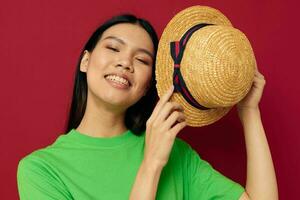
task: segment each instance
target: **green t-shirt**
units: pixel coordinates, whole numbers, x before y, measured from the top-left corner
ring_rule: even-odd
[[[79,200],[123,200],[128,199],[140,165],[143,159],[145,140],[145,132],[140,136],[136,136],[129,130],[120,135],[108,138],[99,138],[93,137],[80,133],[73,128],[68,134],[59,136],[53,144],[45,148],[33,152],[19,161],[17,177],[19,195],[21,200],[66,200],[72,199]],[[229,179],[218,172],[207,162],[201,159],[197,153],[191,146],[181,139],[176,138],[167,164],[162,170],[157,190],[156,199],[161,200],[197,200],[216,199],[233,200],[238,199],[245,190],[241,185]]]

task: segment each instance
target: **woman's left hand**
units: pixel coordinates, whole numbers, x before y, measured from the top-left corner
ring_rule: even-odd
[[[252,86],[250,90],[247,94],[237,105],[238,112],[240,117],[245,114],[246,111],[246,114],[248,110],[258,110],[259,108],[259,106],[258,105],[261,99],[266,82],[263,75],[256,69],[254,78]]]

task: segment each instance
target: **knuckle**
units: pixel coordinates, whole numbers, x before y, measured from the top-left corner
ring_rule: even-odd
[[[182,113],[178,111],[174,111],[172,114],[172,116],[175,120],[176,119],[182,118]]]
[[[156,122],[153,122],[152,125],[153,128],[156,128],[160,125]]]
[[[174,113],[176,117],[177,118],[181,116],[181,113],[178,111],[174,111]]]
[[[181,104],[177,102],[174,102],[177,107],[181,107]]]
[[[181,106],[180,105],[180,104],[176,102],[172,102],[172,106],[177,107]]]
[[[176,108],[176,103],[174,102],[167,102],[166,105],[168,110],[174,110],[175,106]]]
[[[185,115],[183,114],[182,113],[181,118],[184,122],[186,119]]]
[[[182,105],[176,102],[174,102],[173,107],[178,109],[183,110],[183,109]]]
[[[173,118],[177,118],[179,114],[178,111],[173,111],[170,116]]]

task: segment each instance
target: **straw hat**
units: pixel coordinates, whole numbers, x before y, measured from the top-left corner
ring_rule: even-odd
[[[155,74],[157,83],[156,87],[160,98],[174,84],[175,89],[170,101],[175,101],[179,103],[183,106],[187,124],[191,126],[198,127],[208,125],[214,123],[228,113],[232,107],[245,97],[251,87],[254,77],[256,65],[255,57],[250,43],[245,35],[239,30],[233,27],[230,21],[219,11],[213,8],[205,6],[194,6],[183,10],[173,17],[164,30],[159,43],[156,61],[156,69]]]

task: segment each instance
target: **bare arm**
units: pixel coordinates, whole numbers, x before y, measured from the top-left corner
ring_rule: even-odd
[[[268,144],[261,120],[258,104],[260,100],[265,82],[262,75],[257,70],[253,86],[251,90],[243,100],[238,105],[239,116],[243,126],[245,135],[247,154],[247,175],[246,192],[241,196],[240,200],[254,199],[257,200],[278,200],[278,195],[276,177]],[[130,196],[130,200],[151,200],[155,199],[159,178],[163,167],[168,160],[169,154],[175,138],[179,131],[185,126],[184,122],[178,124],[171,129],[171,125],[176,121],[182,121],[182,115],[178,112],[171,112],[175,108],[179,108],[179,105],[168,103],[167,102],[171,95],[171,90],[160,101],[154,110],[152,115],[147,122],[145,156],[144,160],[141,165],[139,170],[133,187]],[[169,115],[168,119],[165,118]]]
[[[144,161],[143,161],[141,165],[137,174],[136,179],[131,192],[130,196],[130,200],[154,200],[156,196],[157,188],[162,169],[161,167],[157,167],[149,165]]]
[[[259,199],[274,200],[278,200],[278,192],[275,172],[270,151],[264,129],[262,123],[259,109],[252,109],[248,110],[247,114],[241,117],[241,119],[244,131],[247,154],[247,173],[246,190],[250,199],[261,200]]]
[[[183,108],[178,103],[174,102],[168,102],[173,92],[174,87],[172,87],[166,93],[159,101],[154,110],[152,114],[148,120],[146,125],[145,142],[144,159],[140,167],[135,180],[130,196],[130,200],[154,200],[156,196],[157,188],[161,172],[163,168],[169,160],[169,156],[176,137],[180,130],[186,126],[185,117],[183,113]]]
[[[239,117],[241,121],[243,127],[245,138],[246,149],[247,153],[247,170],[246,193],[244,193],[240,199],[241,200],[251,199],[256,200],[278,200],[278,193],[276,177],[272,159],[266,135],[263,126],[260,112],[258,104],[262,96],[263,90],[266,82],[262,74],[256,70],[254,81],[253,85],[250,91],[244,99],[237,105]]]

